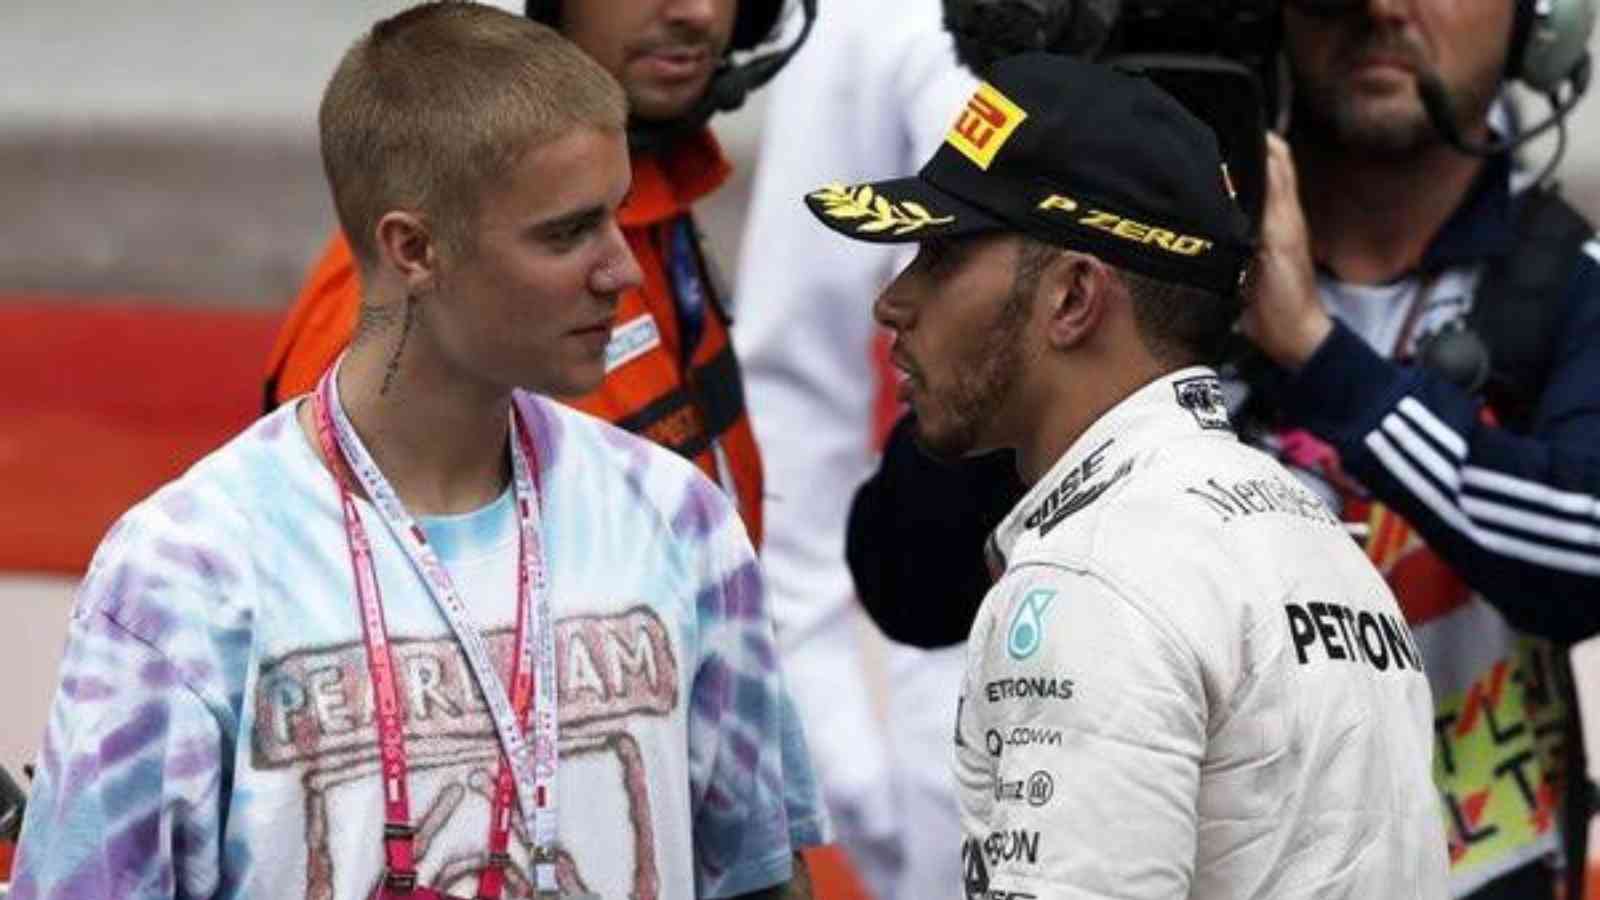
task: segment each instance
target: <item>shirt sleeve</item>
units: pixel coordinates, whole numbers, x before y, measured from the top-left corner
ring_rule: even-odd
[[[983,658],[968,682],[959,724],[958,749],[968,837],[963,853],[968,896],[1032,896],[1042,900],[1179,900],[1189,895],[1197,844],[1200,769],[1205,747],[1207,708],[1199,661],[1173,627],[1152,615],[1150,606],[1101,576],[1036,565],[1015,570],[1002,585],[992,627],[971,649]]]
[[[795,850],[825,845],[834,839],[831,822],[824,806],[816,774],[811,764],[810,746],[796,705],[785,683],[782,699],[782,758],[784,774],[784,802],[789,828],[790,843]]]
[[[174,611],[195,595],[196,580],[183,578],[185,567],[147,561],[181,557],[180,545],[141,540],[125,522],[119,538],[104,546],[79,594],[21,838],[12,895],[16,900],[99,897],[156,898],[213,896],[223,885],[222,832],[231,772],[226,704],[206,682],[219,671],[184,644],[161,640],[179,627]]]
[[[794,850],[785,788],[794,768],[793,781],[811,783],[800,726],[785,695],[763,583],[753,550],[734,514],[710,483],[698,478],[694,490],[707,492],[706,515],[715,522],[706,538],[702,584],[697,597],[699,653],[690,691],[688,732],[697,897],[730,897],[783,883],[791,877]]]
[[[1581,600],[1600,596],[1600,456],[1600,302],[1600,267],[1586,259],[1568,294],[1560,341],[1529,434],[1517,434],[1490,423],[1481,400],[1421,367],[1400,366],[1380,356],[1340,324],[1305,366],[1284,384],[1281,401],[1287,413],[1339,449],[1343,465],[1385,502],[1405,516],[1452,567],[1518,628],[1555,640],[1576,641],[1600,631],[1600,602]]]

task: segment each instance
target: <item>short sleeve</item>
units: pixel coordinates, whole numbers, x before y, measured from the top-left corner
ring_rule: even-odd
[[[791,877],[794,849],[786,801],[786,766],[798,767],[805,761],[803,736],[785,692],[762,578],[753,551],[737,519],[720,495],[706,499],[703,569],[696,605],[700,639],[699,655],[691,689],[688,730],[697,896],[708,898],[730,897],[783,883]],[[694,490],[716,493],[709,482],[697,481]]]
[[[214,591],[226,588],[218,576],[227,565],[219,555],[200,566],[193,546],[159,527],[158,516],[146,515],[142,526],[126,518],[102,546],[78,596],[19,847],[13,898],[150,897],[211,896],[223,888],[222,834],[231,762],[232,716],[219,681],[224,670],[212,657],[208,628],[187,615],[195,609],[218,606]]]

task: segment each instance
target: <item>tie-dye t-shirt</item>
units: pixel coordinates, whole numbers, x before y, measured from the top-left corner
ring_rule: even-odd
[[[24,831],[12,897],[35,898],[246,897],[367,898],[381,877],[383,814],[370,686],[337,490],[289,407],[270,415],[124,516],[101,546],[80,591]],[[676,455],[544,399],[518,395],[535,435],[542,490],[542,536],[556,621],[560,734],[558,873],[564,893],[592,892],[606,899],[726,897],[782,882],[790,873],[792,849],[824,838],[814,780],[781,678],[755,557],[737,517],[716,488]],[[486,853],[490,788],[498,751],[487,709],[444,618],[374,508],[362,501],[405,705],[410,794],[421,884],[472,897]],[[422,521],[504,672],[515,614],[516,527],[509,495],[477,513]],[[518,816],[507,897],[529,897],[529,832]]]

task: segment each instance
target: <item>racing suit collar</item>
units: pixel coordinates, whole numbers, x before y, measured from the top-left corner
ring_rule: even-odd
[[[1033,534],[1042,536],[1070,515],[1094,502],[1115,483],[1131,472],[1134,458],[1143,450],[1156,448],[1175,438],[1207,433],[1234,438],[1217,373],[1209,367],[1195,366],[1168,373],[1132,393],[1095,421],[1029,491],[992,533],[985,549],[991,573],[997,580],[1022,540]]]

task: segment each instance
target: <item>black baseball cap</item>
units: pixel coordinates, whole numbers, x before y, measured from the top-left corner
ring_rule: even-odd
[[[823,224],[851,238],[878,243],[904,243],[998,231],[1022,232],[1046,242],[1094,254],[1112,264],[1155,278],[1231,296],[1238,288],[1253,252],[1248,220],[1239,205],[1214,132],[1144,75],[1055,54],[1032,52],[1001,60],[964,106],[943,143],[917,176],[856,185],[831,184],[807,195],[806,204]]]

